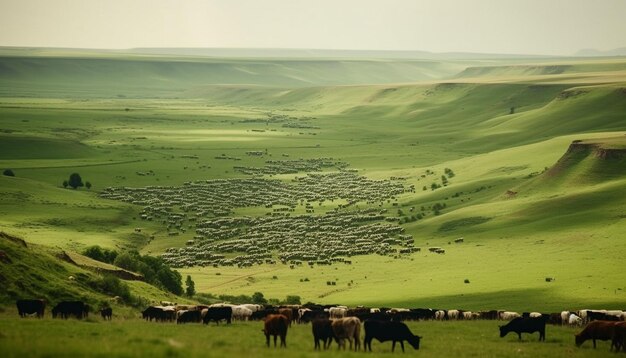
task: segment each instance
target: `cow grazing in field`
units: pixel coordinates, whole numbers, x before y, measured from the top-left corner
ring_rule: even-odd
[[[267,315],[272,314],[278,314],[278,309],[274,308],[266,308],[252,313],[251,317],[250,315],[250,320],[264,320]]]
[[[111,307],[101,308],[100,313],[101,315],[104,320],[111,320],[112,318],[112,309]]]
[[[43,318],[45,310],[45,301],[40,299],[24,299],[20,300],[16,300],[16,304],[20,317],[24,318],[28,315],[36,314],[37,318]]]
[[[505,312],[500,312],[499,316],[500,320],[512,320],[516,318],[520,318],[521,317],[519,313],[515,312],[507,311],[503,311]]]
[[[190,323],[197,323],[201,322],[201,311],[195,310],[182,310],[177,312],[177,324]]]
[[[142,312],[142,316],[145,320],[152,321],[153,319],[158,322],[160,321],[164,321],[166,318],[165,312],[163,307],[159,306],[149,306]]]
[[[560,313],[561,319],[561,324],[564,325],[569,323],[569,319],[570,313],[569,311],[563,311]]]
[[[571,326],[582,326],[583,322],[582,318],[578,317],[576,314],[571,313],[569,316],[568,320],[568,324]]]
[[[443,310],[437,310],[435,313],[435,319],[438,320],[444,320],[448,319],[447,311]]]
[[[240,305],[232,308],[232,316],[233,320],[239,320],[246,321],[250,319],[253,313],[253,311],[244,305]]]
[[[207,311],[202,320],[204,324],[208,324],[211,321],[215,321],[217,325],[222,320],[226,320],[227,324],[231,324],[232,314],[232,307],[228,306],[222,307],[207,307]]]
[[[360,346],[360,320],[356,317],[347,317],[343,318],[332,320],[332,327],[335,338],[339,344],[339,348],[343,347],[345,350],[345,340],[347,339],[350,345],[350,350],[352,350],[353,344],[354,341],[354,350],[357,351]]]
[[[278,314],[281,315],[285,316],[287,318],[288,326],[291,326],[291,324],[293,320],[293,312],[292,308],[279,308],[278,310]]]
[[[54,319],[58,317],[66,319],[72,316],[78,319],[84,318],[88,316],[89,306],[84,303],[80,301],[62,301],[55,306],[52,310],[52,315]]]
[[[519,340],[521,340],[521,333],[530,333],[539,332],[539,341],[545,341],[545,332],[546,320],[544,317],[532,318],[525,318],[519,317],[515,318],[507,324],[503,326],[499,326],[500,332],[500,338],[504,337],[510,332],[514,332],[518,334]]]
[[[364,343],[364,347],[367,352],[367,349],[372,350],[371,345],[372,340],[376,339],[381,342],[392,341],[392,353],[395,349],[395,345],[399,341],[403,352],[404,352],[404,343],[405,339],[415,350],[419,349],[420,341],[421,337],[413,334],[405,324],[400,322],[395,322],[375,321],[369,320],[364,322],[365,334]]]
[[[575,342],[576,346],[580,347],[586,340],[593,340],[593,348],[596,348],[596,340],[612,340],[614,336],[615,328],[616,323],[612,321],[592,321],[579,333],[575,335]]]
[[[483,311],[479,312],[479,317],[480,319],[489,320],[497,320],[499,316],[497,310],[491,310],[489,311]]]
[[[344,306],[340,306],[336,307],[333,307],[329,308],[329,314],[331,319],[336,319],[345,317],[347,313],[347,308]]]
[[[615,348],[615,352],[619,352],[620,349],[626,352],[626,322],[616,322],[614,328],[614,333],[612,341],[611,349]]]
[[[269,315],[265,318],[263,331],[265,335],[266,339],[266,344],[268,348],[270,345],[270,336],[273,336],[274,340],[274,347],[276,347],[277,337],[280,336],[280,346],[286,348],[286,338],[289,322],[287,317],[281,314],[276,315]]]
[[[314,339],[314,349],[321,349],[320,344],[320,339],[323,343],[323,348],[326,350],[331,344],[334,337],[332,326],[332,321],[328,319],[314,319],[312,322],[312,331]]]

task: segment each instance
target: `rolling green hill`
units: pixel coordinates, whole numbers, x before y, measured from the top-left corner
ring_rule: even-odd
[[[369,208],[384,211],[385,221],[402,229],[422,251],[399,257],[370,255],[352,257],[353,264],[317,267],[264,264],[241,268],[228,266],[184,267],[180,272],[192,275],[200,292],[248,294],[258,291],[272,298],[298,293],[305,300],[349,304],[446,306],[473,309],[555,310],[566,307],[614,306],[626,299],[620,252],[624,251],[626,174],[623,149],[626,145],[626,71],[624,59],[493,59],[453,60],[298,58],[220,58],[102,53],[28,55],[21,51],[0,57],[0,168],[12,168],[16,177],[0,177],[0,230],[21,235],[30,243],[77,251],[94,244],[158,255],[169,249],[186,247],[196,234],[197,221],[214,219],[213,214],[203,213],[195,220],[187,220],[195,213],[180,203],[169,204],[165,211],[188,213],[180,228],[165,219],[141,220],[147,203],[104,199],[98,195],[107,187],[126,188],[159,187],[184,193],[186,182],[264,177],[291,185],[308,172],[336,173],[339,167],[279,172],[271,171],[289,161],[329,158],[368,180],[385,180],[415,189],[382,201],[361,200],[344,207],[346,200],[298,201],[290,215],[321,215],[336,211],[348,213]],[[278,206],[235,206],[227,217],[269,217]],[[63,189],[60,183],[75,171],[93,184],[92,189]],[[446,248],[445,256],[429,252],[432,247]],[[465,237],[464,244],[453,244],[458,237]],[[244,254],[234,249],[227,257]],[[267,173],[252,175],[241,169]]]

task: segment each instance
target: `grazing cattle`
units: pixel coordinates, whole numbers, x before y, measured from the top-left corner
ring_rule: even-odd
[[[538,318],[543,316],[543,314],[538,312],[531,312],[529,315],[530,318]]]
[[[250,318],[250,320],[264,320],[267,315],[272,314],[278,314],[278,309],[274,308],[267,308],[259,311],[253,312]]]
[[[281,315],[285,316],[287,318],[288,326],[292,326],[291,325],[293,318],[293,310],[290,308],[279,308],[278,310],[278,314]]]
[[[318,310],[313,310],[304,312],[301,318],[301,322],[304,323],[311,322],[315,319],[327,319],[329,318],[329,314],[322,309],[316,309]]]
[[[344,306],[339,306],[337,307],[333,307],[329,308],[329,314],[331,319],[336,319],[343,318],[346,316],[347,312],[347,308]]]
[[[157,321],[163,321],[165,318],[165,314],[162,307],[158,306],[148,306],[143,312],[142,310],[142,315],[143,319],[150,321],[154,320]]]
[[[588,311],[587,313],[588,321],[602,320],[605,321],[619,321],[621,317],[613,315],[610,315],[602,311]]]
[[[177,312],[177,324],[190,323],[197,323],[201,322],[201,311],[195,310],[182,310]]]
[[[562,324],[562,320],[561,315],[560,313],[550,313],[548,323],[556,325],[559,324],[559,325]]]
[[[36,299],[32,300],[28,299],[23,299],[21,300],[17,300],[16,303],[19,315],[23,318],[27,316],[27,315],[36,314],[37,318],[41,318],[44,316],[45,308],[45,301],[40,299]]]
[[[615,348],[615,352],[619,352],[620,349],[626,352],[626,322],[619,322],[615,323],[614,330],[614,334],[612,340],[612,344],[611,349]]]
[[[582,326],[583,322],[582,318],[579,317],[575,314],[571,313],[568,319],[568,324],[571,326]]]
[[[527,318],[517,317],[504,326],[499,326],[500,332],[500,338],[504,337],[510,332],[514,332],[518,334],[519,341],[521,339],[521,333],[530,333],[539,332],[539,341],[545,341],[545,330],[546,320],[544,317],[534,318]]]
[[[101,315],[104,320],[111,320],[112,318],[112,309],[111,307],[101,308],[100,313]]]
[[[561,315],[561,322],[564,326],[564,324],[568,324],[569,320],[570,312],[568,311],[562,311],[560,315]]]
[[[448,310],[448,319],[453,320],[458,320],[460,313],[460,311],[455,309],[451,310]]]
[[[330,347],[331,344],[334,337],[332,326],[332,321],[328,319],[314,319],[312,322],[312,331],[314,339],[314,349],[321,349],[320,344],[320,339],[323,343],[323,347],[325,350]]]
[[[489,311],[481,311],[480,314],[480,318],[486,320],[496,320],[499,318],[498,311],[496,310],[491,310]]]
[[[447,311],[441,310],[437,310],[435,313],[435,319],[438,320],[443,320],[448,318]]]
[[[202,320],[204,324],[208,324],[211,321],[215,321],[217,325],[222,320],[226,320],[227,324],[231,324],[232,314],[232,307],[228,306],[218,307],[211,307],[213,306],[207,308],[207,311]]]
[[[503,312],[501,312],[499,316],[500,318],[500,320],[512,320],[516,318],[520,318],[521,317],[519,313],[515,312],[505,311]]]
[[[253,312],[253,311],[243,305],[239,305],[232,308],[232,316],[233,320],[237,320],[246,321],[252,316]]]
[[[288,318],[281,314],[276,315],[268,315],[264,322],[264,327],[263,331],[265,335],[266,339],[266,344],[268,348],[270,345],[270,336],[273,336],[274,340],[274,347],[276,347],[277,337],[280,336],[280,346],[286,348],[286,338],[289,322]]]
[[[474,316],[473,315],[471,311],[464,311],[466,312],[462,312],[462,316],[464,320],[472,320]]]
[[[52,315],[54,319],[58,317],[66,319],[72,316],[76,317],[78,319],[84,318],[88,316],[89,307],[84,303],[80,301],[64,301],[57,304],[52,310]]]
[[[575,335],[575,342],[576,346],[580,347],[586,340],[593,340],[593,348],[596,349],[596,340],[612,340],[614,336],[615,328],[616,323],[611,321],[592,321],[579,333]]]
[[[368,320],[364,322],[365,333],[364,344],[364,348],[367,352],[368,346],[370,351],[372,350],[371,343],[374,338],[381,342],[392,341],[392,353],[395,349],[395,345],[399,341],[403,352],[404,352],[404,343],[405,339],[415,350],[419,349],[420,341],[421,337],[414,335],[404,323],[398,322],[389,322]]]
[[[332,327],[335,338],[339,344],[339,348],[343,347],[345,350],[345,340],[348,339],[350,346],[350,350],[352,350],[354,340],[354,350],[357,351],[360,345],[360,320],[356,317],[347,317],[343,318],[332,320]]]

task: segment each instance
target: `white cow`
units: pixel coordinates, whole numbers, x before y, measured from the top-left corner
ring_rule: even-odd
[[[521,317],[521,315],[519,313],[510,311],[506,311],[501,313],[500,318],[502,320],[511,320],[515,318]]]
[[[562,311],[561,314],[561,324],[563,325],[568,324],[569,317],[570,313],[569,311]]]
[[[438,320],[444,320],[446,312],[442,310],[439,310],[435,312],[435,319]]]
[[[538,312],[531,312],[529,315],[529,317],[533,318],[537,318],[542,317],[542,314]]]
[[[473,315],[471,311],[467,311],[463,312],[463,319],[466,320],[471,320],[473,319]]]
[[[232,308],[232,319],[237,320],[247,321],[251,316],[253,312],[244,305],[240,305]]]
[[[581,318],[575,314],[571,313],[569,317],[568,322],[570,326],[582,326],[583,321],[582,318]]]
[[[347,312],[347,308],[344,306],[336,306],[338,307],[333,307],[329,308],[329,311],[330,319],[336,319],[343,318],[346,316]]]

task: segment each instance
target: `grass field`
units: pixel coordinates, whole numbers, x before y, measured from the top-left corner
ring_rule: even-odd
[[[371,206],[387,210],[387,217],[405,218],[419,211],[425,217],[399,224],[422,251],[398,259],[374,255],[352,257],[353,264],[311,268],[279,264],[248,267],[188,267],[179,271],[194,278],[198,291],[216,294],[251,294],[258,291],[273,299],[298,294],[305,301],[352,304],[556,311],[566,308],[602,307],[626,308],[623,263],[626,197],[626,155],[626,61],[622,58],[587,60],[560,59],[424,60],[361,59],[350,61],[331,59],[224,59],[103,53],[30,55],[6,50],[0,61],[6,70],[0,74],[0,169],[11,168],[16,177],[0,176],[0,229],[36,244],[78,251],[93,245],[158,255],[171,247],[183,247],[194,235],[194,228],[172,237],[161,222],[140,220],[142,206],[99,198],[99,192],[107,187],[180,186],[189,181],[246,177],[233,166],[261,167],[267,161],[332,157],[370,179],[403,178],[402,182],[417,189],[381,203],[360,202],[346,210]],[[76,171],[94,186],[90,189],[63,189],[60,184]],[[235,215],[263,216],[268,210],[263,207],[235,208]],[[156,299],[160,292],[133,282],[134,291]],[[440,183],[447,167],[455,172],[446,186],[431,191],[431,184]],[[315,215],[334,210],[338,202],[316,205]],[[572,142],[580,140],[589,145],[582,151],[568,151]],[[289,182],[302,173],[267,176]],[[430,254],[428,247],[445,247],[446,255]],[[264,152],[264,156],[248,156],[249,151]],[[159,340],[162,349],[177,349]],[[434,204],[446,204],[436,215]],[[453,244],[453,240],[464,236],[464,244]],[[295,213],[304,214],[303,205]]]
[[[113,322],[102,322],[100,317],[90,318],[85,322],[55,320],[48,318],[42,320],[30,319],[21,319],[11,316],[0,319],[0,347],[5,357],[76,356],[155,356],[216,357],[252,355],[256,357],[316,357],[320,356],[349,357],[362,356],[362,352],[339,351],[335,343],[328,352],[314,352],[311,325],[293,325],[288,331],[286,348],[265,348],[265,338],[261,332],[262,322],[235,322],[230,325],[214,325],[190,324],[182,325],[149,323],[138,319],[114,317]],[[609,350],[610,342],[598,341],[598,347],[594,350],[589,341],[579,348],[574,345],[574,335],[579,329],[567,327],[551,326],[546,327],[546,342],[538,342],[538,334],[524,334],[521,342],[514,333],[499,339],[498,321],[470,321],[466,322],[420,322],[408,324],[413,333],[423,337],[418,352],[405,343],[406,354],[433,357],[479,356],[484,357],[601,357],[614,355]],[[371,348],[375,355],[391,355],[391,342],[381,343],[374,340]],[[401,349],[397,345],[395,354]],[[57,332],[53,336],[47,332]]]

